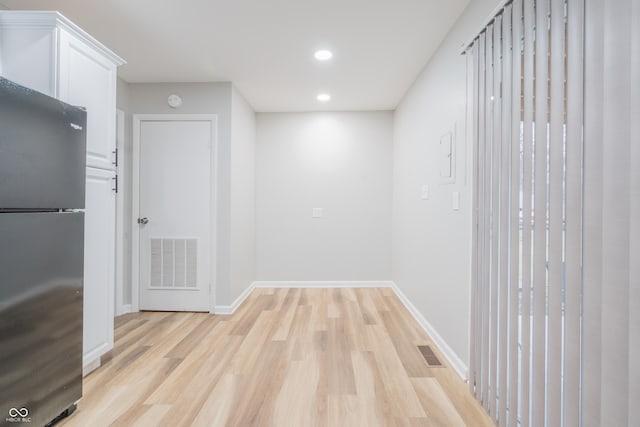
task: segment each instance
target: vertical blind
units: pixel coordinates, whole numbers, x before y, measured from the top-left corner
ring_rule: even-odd
[[[585,157],[584,178],[585,194],[584,217],[584,315],[583,426],[640,426],[640,312],[640,231],[640,126],[640,0],[586,0],[585,77]]]
[[[507,3],[468,48],[473,110],[475,204],[470,389],[499,426],[629,426],[640,421],[640,314],[640,28],[640,0],[514,0]]]

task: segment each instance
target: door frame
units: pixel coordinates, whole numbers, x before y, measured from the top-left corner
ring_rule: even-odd
[[[132,278],[132,311],[139,311],[140,285],[140,242],[139,227],[137,223],[140,212],[139,196],[140,192],[140,133],[142,121],[203,121],[211,123],[210,193],[210,242],[211,254],[209,262],[209,275],[210,279],[209,288],[209,312],[214,313],[216,297],[216,273],[217,251],[216,233],[217,215],[217,192],[218,172],[217,161],[218,157],[217,124],[217,115],[213,114],[133,114],[132,163],[132,248],[131,272]]]
[[[117,190],[116,195],[116,230],[115,253],[115,315],[118,316],[126,313],[131,312],[131,304],[126,304],[124,292],[126,283],[130,281],[127,277],[126,267],[126,253],[125,242],[127,239],[127,233],[125,229],[125,211],[124,207],[126,195],[124,190],[128,177],[125,177],[125,161],[126,157],[125,152],[125,112],[120,109],[116,109],[116,159],[114,159],[117,165],[114,169],[116,173]]]

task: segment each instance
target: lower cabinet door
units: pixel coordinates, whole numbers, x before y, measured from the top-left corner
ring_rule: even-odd
[[[113,348],[115,267],[114,257],[115,241],[115,215],[116,198],[113,189],[114,184],[113,179],[115,175],[113,171],[87,168],[86,183],[85,241],[84,250],[84,318],[83,343],[83,365],[85,369],[89,366],[100,366],[96,363],[100,356]]]

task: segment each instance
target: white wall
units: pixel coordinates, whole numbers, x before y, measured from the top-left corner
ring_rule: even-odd
[[[255,281],[256,275],[255,218],[255,160],[256,138],[256,114],[239,91],[233,86],[231,104],[231,210],[230,261],[230,301],[234,301],[241,293]]]
[[[124,146],[119,153],[120,159],[125,161],[118,165],[119,173],[119,189],[121,196],[118,201],[123,200],[124,208],[123,230],[117,231],[119,233],[124,232],[124,251],[123,262],[124,276],[122,295],[122,304],[131,304],[132,300],[131,275],[131,235],[133,222],[132,213],[132,190],[131,186],[132,168],[132,136],[131,132],[132,126],[132,118],[130,113],[129,84],[118,77],[117,84],[116,107],[125,113],[125,131]]]
[[[470,176],[472,150],[466,143],[465,111],[466,99],[466,58],[460,54],[460,46],[482,27],[489,15],[498,4],[498,0],[476,0],[470,4],[399,105],[394,115],[393,210],[393,280],[437,332],[449,348],[449,354],[468,367],[469,357],[469,324],[472,191]],[[456,183],[440,185],[438,159],[440,138],[456,123]],[[460,211],[452,210],[452,192],[461,192]],[[421,186],[429,184],[430,196],[428,200],[421,200]]]
[[[256,163],[257,171],[256,195],[257,279],[261,281],[362,281],[391,279],[391,169],[393,118],[391,112],[368,112],[364,113],[262,113],[257,115],[258,142]],[[312,220],[312,208],[324,208],[324,217]]]

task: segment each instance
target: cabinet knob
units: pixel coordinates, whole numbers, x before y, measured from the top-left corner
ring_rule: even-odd
[[[142,217],[144,218],[138,218],[137,223],[143,225],[148,224],[149,220],[147,217]]]

